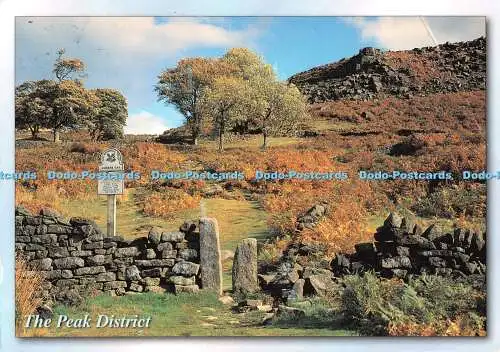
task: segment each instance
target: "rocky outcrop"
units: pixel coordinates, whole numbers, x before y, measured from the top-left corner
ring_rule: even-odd
[[[486,39],[482,37],[472,41],[455,43],[448,43],[437,46],[420,48],[402,52],[383,52],[374,48],[363,48],[356,56],[333,63],[313,68],[307,71],[296,74],[289,78],[289,82],[295,84],[308,99],[312,103],[343,99],[360,99],[365,100],[390,95],[402,97],[409,97],[415,94],[431,94],[441,92],[454,92],[461,91],[482,90],[486,89]]]
[[[15,232],[16,236],[15,241],[16,254],[24,258],[32,270],[41,271],[47,282],[42,289],[42,294],[46,301],[60,301],[73,304],[90,293],[106,292],[116,295],[128,294],[151,291],[158,292],[197,292],[201,282],[200,241],[198,220],[184,223],[178,231],[165,231],[156,227],[151,229],[148,236],[127,240],[120,236],[107,237],[93,221],[80,218],[72,218],[68,221],[55,212],[46,209],[41,211],[40,215],[33,215],[21,207],[17,207],[15,215],[16,227]]]

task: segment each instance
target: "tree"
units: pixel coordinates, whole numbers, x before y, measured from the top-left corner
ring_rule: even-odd
[[[276,76],[271,65],[270,64],[266,64],[263,58],[247,48],[232,48],[222,56],[222,61],[228,64],[232,69],[232,74],[241,78],[244,80],[257,79],[272,81],[276,80]]]
[[[301,94],[295,86],[287,84],[283,82],[279,82],[271,65],[265,63],[262,57],[248,49],[244,48],[232,48],[223,57],[224,61],[236,68],[234,74],[244,80],[246,85],[246,98],[240,102],[247,105],[245,111],[247,112],[245,118],[241,120],[246,125],[254,125],[258,126],[263,136],[263,143],[262,147],[266,149],[268,136],[273,135],[284,135],[289,134],[296,130],[299,121],[305,117],[306,113],[306,103]]]
[[[175,68],[167,69],[160,74],[158,83],[155,88],[159,100],[175,106],[186,118],[186,122],[191,131],[195,145],[204,121],[213,123],[219,137],[219,149],[223,149],[223,135],[228,128],[237,128],[243,132],[247,131],[249,126],[258,126],[263,135],[263,147],[266,148],[268,136],[289,134],[295,131],[299,122],[306,115],[306,104],[297,88],[278,81],[272,66],[266,63],[261,56],[245,48],[234,48],[229,50],[219,59],[195,58],[181,60]]]
[[[53,72],[59,82],[66,80],[71,79],[71,76],[78,73],[80,78],[74,78],[74,80],[80,80],[78,79],[86,77],[85,70],[85,66],[84,62],[80,59],[76,58],[64,58],[63,56],[65,53],[65,49],[60,49],[57,53],[58,56],[54,64]]]
[[[218,77],[229,74],[231,70],[230,66],[218,59],[202,58],[189,58],[179,61],[176,67],[164,70],[158,77],[158,82],[155,87],[159,101],[172,105],[186,118],[186,122],[191,132],[193,143],[197,145],[203,121],[205,117],[202,105],[203,96],[208,88],[214,81]]]
[[[245,105],[244,100],[246,96],[246,91],[245,82],[241,78],[235,77],[222,76],[216,79],[207,91],[203,102],[205,106],[211,113],[215,128],[217,130],[219,141],[218,147],[219,151],[223,151],[223,137],[228,128],[237,121],[241,117],[242,109]]]
[[[43,93],[50,84],[51,81],[43,80],[41,81],[27,81],[16,87],[15,94],[15,124],[17,129],[29,129],[33,139],[38,139],[39,131],[46,123],[45,118],[52,113],[52,109],[46,95]]]
[[[86,126],[88,117],[95,113],[95,110],[98,105],[98,100],[95,94],[85,89],[79,81],[66,80],[56,84],[51,97],[52,114],[47,117],[47,127],[53,130],[53,142],[59,142],[59,131],[63,128],[74,128]]]
[[[96,98],[93,103],[97,103],[94,113],[90,114],[87,124],[92,139],[96,141],[108,139],[123,138],[123,128],[126,123],[128,115],[126,98],[117,90],[111,89],[96,89],[92,91]]]
[[[273,135],[289,135],[297,130],[299,122],[303,120],[307,115],[307,105],[306,101],[298,89],[293,85],[288,85],[283,82],[270,80],[261,78],[250,79],[250,84],[249,94],[251,98],[246,101],[249,102],[248,111],[251,111],[256,124],[260,127],[263,138],[262,149],[267,148],[267,137]]]

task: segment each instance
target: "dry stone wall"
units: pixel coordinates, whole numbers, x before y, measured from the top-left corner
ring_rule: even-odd
[[[344,254],[337,255],[332,262],[332,270],[338,275],[369,270],[373,270],[386,277],[399,277],[403,278],[409,275],[432,274],[460,277],[477,274],[486,275],[486,235],[458,228],[451,232],[443,233],[434,225],[429,226],[425,231],[418,226],[413,224],[406,218],[402,218],[395,214],[390,214],[382,226],[378,228],[374,236],[374,242],[356,244],[356,252],[350,255]]]
[[[356,244],[354,253],[339,253],[329,262],[323,245],[292,243],[284,252],[278,263],[262,265],[259,269],[259,283],[262,289],[281,299],[299,299],[306,295],[326,296],[339,289],[337,279],[345,275],[361,275],[365,272],[373,272],[382,277],[407,279],[424,274],[445,276],[470,283],[478,287],[484,286],[486,281],[486,234],[476,233],[472,231],[458,228],[451,232],[442,232],[434,224],[424,230],[407,219],[391,213],[374,235],[374,241]],[[297,220],[297,231],[306,228],[313,228],[328,209],[324,203],[314,206]]]
[[[25,258],[32,270],[41,271],[46,278],[46,282],[42,288],[44,298],[50,301],[59,301],[71,304],[76,303],[84,296],[94,293],[105,292],[116,295],[153,291],[189,292],[197,292],[201,286],[199,221],[186,221],[178,231],[170,232],[155,227],[151,229],[147,237],[141,237],[131,240],[125,240],[122,236],[107,237],[93,221],[79,218],[64,219],[52,210],[44,209],[37,215],[33,215],[21,207],[17,207],[15,212],[16,232],[15,246],[17,254]]]

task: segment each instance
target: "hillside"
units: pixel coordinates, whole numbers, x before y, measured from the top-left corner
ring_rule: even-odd
[[[466,42],[448,43],[432,47],[427,47],[404,51],[383,51],[370,47],[361,49],[357,55],[335,62],[313,68],[290,77],[288,81],[295,84],[303,94],[307,96],[310,103],[347,99],[364,100],[387,96],[408,97],[415,95],[426,95],[438,93],[484,90],[486,86],[486,39],[482,37],[475,40]]]

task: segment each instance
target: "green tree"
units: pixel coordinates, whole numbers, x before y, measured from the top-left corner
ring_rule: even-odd
[[[223,151],[223,143],[224,135],[229,128],[242,116],[242,110],[247,104],[243,103],[247,96],[245,82],[241,78],[235,77],[222,76],[216,79],[208,89],[203,102],[207,110],[210,111],[214,126],[217,132],[219,141],[218,146],[219,151]]]
[[[87,126],[89,116],[95,115],[95,110],[98,105],[98,100],[95,94],[85,89],[79,81],[66,80],[59,83],[55,83],[51,98],[52,114],[47,117],[47,127],[52,129],[54,142],[60,142],[59,133],[62,128],[75,128]]]
[[[234,68],[232,73],[245,81],[245,96],[240,103],[246,105],[245,116],[239,119],[246,125],[257,125],[263,136],[263,148],[267,147],[267,137],[273,135],[288,135],[296,131],[298,124],[306,115],[306,102],[296,87],[279,81],[271,65],[267,64],[262,57],[246,48],[232,48],[221,58]]]
[[[276,76],[271,65],[266,63],[262,57],[249,49],[245,48],[232,48],[223,55],[222,60],[231,67],[231,74],[239,77],[245,80],[257,79],[261,80],[274,81],[276,80]]]
[[[190,58],[179,61],[176,67],[167,69],[160,73],[155,89],[159,101],[173,105],[185,118],[193,139],[193,143],[197,145],[203,122],[205,116],[202,103],[204,95],[207,89],[214,81],[218,77],[229,74],[231,67],[220,60],[207,58]]]
[[[98,104],[94,112],[90,114],[87,124],[92,139],[96,141],[110,139],[123,138],[123,128],[126,123],[128,115],[126,98],[118,90],[110,89],[96,89],[90,92],[94,94],[96,99],[92,101]]]
[[[307,104],[305,99],[297,88],[293,85],[288,85],[282,82],[259,78],[249,80],[249,93],[250,99],[246,99],[249,104],[247,111],[251,111],[251,115],[255,122],[260,128],[263,138],[262,148],[265,149],[267,145],[268,136],[291,135],[297,131],[300,122],[306,118],[307,114]]]
[[[46,94],[43,93],[48,91],[52,81],[42,80],[40,81],[27,81],[16,87],[15,94],[15,124],[17,129],[29,129],[33,139],[38,139],[40,129],[46,124],[46,117],[52,114],[52,108]]]

